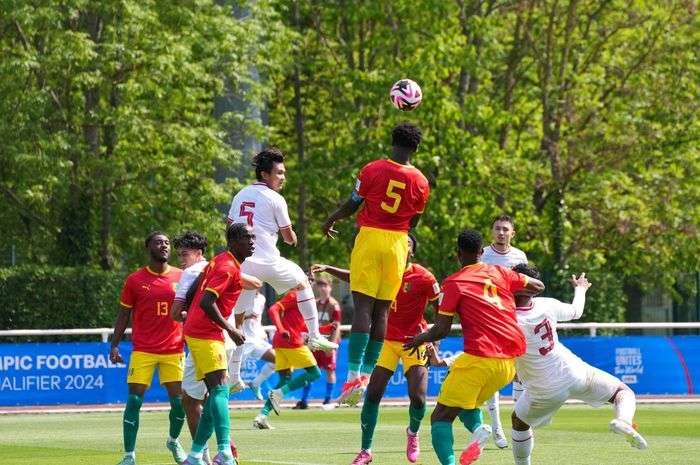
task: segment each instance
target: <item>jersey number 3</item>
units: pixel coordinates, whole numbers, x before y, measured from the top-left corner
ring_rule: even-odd
[[[256,207],[254,202],[245,201],[241,203],[239,215],[241,217],[246,217],[247,224],[252,227],[253,223],[254,211],[248,209]]]
[[[542,340],[547,341],[547,346],[539,348],[539,353],[544,356],[552,350],[555,346],[552,328],[548,320],[545,319],[544,321],[535,326],[534,331],[535,334],[539,334],[542,332],[541,336],[540,336]]]
[[[387,212],[392,214],[397,212],[402,199],[401,194],[396,190],[405,190],[406,184],[402,182],[391,179],[387,187],[386,194],[388,198],[393,200],[393,203],[389,204],[383,201],[380,204],[382,209]]]

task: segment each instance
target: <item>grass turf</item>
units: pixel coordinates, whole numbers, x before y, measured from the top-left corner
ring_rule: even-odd
[[[643,452],[630,448],[623,438],[608,432],[608,423],[612,416],[611,408],[594,409],[577,405],[564,407],[557,415],[553,424],[536,431],[533,463],[539,465],[638,465],[642,464],[685,465],[700,462],[700,405],[640,405],[635,419],[651,448]],[[275,430],[264,431],[251,429],[254,410],[237,410],[231,412],[233,433],[241,455],[240,465],[312,465],[349,464],[359,449],[359,409],[337,409],[329,412],[313,409],[302,411],[284,409],[280,417],[270,417]],[[0,415],[0,463],[7,465],[114,465],[121,459],[121,414],[117,413],[35,414]],[[407,424],[407,408],[389,407],[382,409],[373,447],[374,463],[381,465],[406,464],[404,431]],[[167,412],[142,412],[137,446],[137,465],[169,465],[174,463],[164,445],[168,429]],[[511,449],[499,450],[490,442],[478,464],[513,464]],[[421,428],[422,464],[439,464],[430,444],[429,412]],[[468,437],[465,430],[455,422],[455,447],[458,456]],[[185,427],[182,435],[184,447],[189,448],[189,435]],[[502,408],[501,419],[509,419],[510,408]]]

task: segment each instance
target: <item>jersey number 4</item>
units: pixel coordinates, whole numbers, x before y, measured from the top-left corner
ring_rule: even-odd
[[[246,217],[246,221],[248,225],[252,227],[253,223],[254,211],[249,209],[255,208],[255,202],[245,201],[241,203],[239,215],[241,217]]]
[[[534,333],[539,335],[542,331],[541,337],[542,340],[547,341],[547,346],[539,348],[539,353],[544,356],[552,350],[555,346],[552,328],[548,320],[545,320],[534,327]]]
[[[397,191],[405,190],[406,184],[402,182],[391,179],[387,187],[386,196],[394,201],[390,204],[382,201],[380,205],[383,210],[391,214],[395,213],[398,209],[402,199],[401,194]]]

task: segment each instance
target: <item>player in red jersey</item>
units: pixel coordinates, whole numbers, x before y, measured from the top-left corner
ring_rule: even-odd
[[[430,189],[426,178],[419,170],[410,164],[411,157],[416,151],[421,141],[421,131],[411,124],[399,124],[392,130],[392,156],[388,159],[376,160],[365,165],[360,171],[355,188],[347,201],[329,216],[322,228],[326,236],[333,237],[337,232],[333,228],[335,222],[352,215],[362,206],[356,220],[360,228],[355,240],[350,262],[351,279],[350,284],[353,296],[354,309],[348,354],[348,374],[339,401],[353,405],[357,403],[375,365],[384,340],[388,310],[399,290],[408,254],[407,233],[417,222],[427,203]]]
[[[340,340],[340,326],[342,322],[342,312],[339,302],[331,296],[332,288],[332,281],[330,276],[320,276],[313,280],[318,296],[316,300],[320,333],[330,341],[338,344]],[[335,407],[330,405],[332,392],[336,382],[336,366],[337,348],[329,351],[314,350],[313,354],[320,369],[326,371],[326,386],[324,399],[322,405],[330,408]],[[302,396],[293,409],[307,409],[309,396],[312,384],[308,384],[303,391]]]
[[[275,369],[279,376],[279,381],[276,387],[270,391],[268,399],[258,415],[254,419],[253,426],[260,429],[271,429],[268,420],[269,413],[273,411],[279,416],[282,398],[288,393],[303,387],[319,378],[321,374],[311,350],[305,345],[308,334],[307,325],[298,305],[296,291],[290,291],[281,299],[268,308],[268,315],[277,329],[273,337],[272,345],[275,350]],[[291,379],[292,371],[296,368],[303,368],[306,372],[296,377]]]
[[[420,348],[423,344],[444,338],[449,333],[455,313],[459,315],[464,339],[464,352],[454,362],[441,387],[436,406],[431,417],[431,433],[433,446],[441,464],[454,464],[452,422],[463,410],[474,411],[496,391],[511,381],[515,374],[515,358],[524,354],[526,345],[524,336],[516,321],[514,293],[537,294],[545,288],[542,282],[500,266],[488,265],[479,261],[484,247],[481,234],[474,230],[464,230],[458,237],[458,257],[463,268],[445,279],[443,283],[439,309],[434,326],[428,331],[418,335],[403,346],[407,348]],[[490,425],[481,425],[474,433],[470,443],[460,456],[460,465],[467,465],[478,459],[485,443],[491,435]]]
[[[182,325],[170,319],[170,309],[182,270],[167,264],[170,254],[170,242],[166,234],[156,231],[147,236],[145,244],[150,260],[148,265],[130,274],[125,281],[120,298],[121,309],[117,317],[111,342],[110,359],[111,363],[123,363],[119,345],[130,319],[132,320],[132,340],[133,350],[129,361],[128,376],[128,397],[123,416],[123,435],[125,455],[119,465],[135,465],[135,446],[139,423],[139,414],[145,391],[149,388],[156,366],[158,370],[160,381],[167,390],[171,405],[169,438],[165,444],[179,464],[184,458],[185,453],[177,439],[184,423],[185,415],[182,405],[181,383],[183,375],[183,336]]]
[[[427,327],[423,316],[428,303],[437,299],[439,294],[439,286],[433,274],[421,265],[409,261],[414,256],[417,246],[416,238],[409,234],[409,257],[406,262],[401,287],[391,307],[388,317],[386,339],[368,384],[361,415],[362,442],[360,451],[353,461],[351,465],[364,465],[370,463],[373,458],[371,447],[375,428],[378,420],[379,406],[387,385],[401,360],[408,385],[408,392],[410,400],[406,455],[409,462],[414,463],[418,460],[420,452],[418,431],[426,410],[427,373],[425,353],[423,346],[416,351],[403,349],[403,343]],[[314,265],[311,270],[315,272],[325,271],[339,278],[347,281],[351,276],[350,271],[324,265]]]
[[[230,447],[230,421],[228,411],[229,388],[227,382],[227,360],[223,332],[226,331],[235,344],[244,343],[244,335],[228,320],[243,287],[239,263],[252,254],[254,247],[254,236],[247,225],[235,223],[228,226],[226,233],[227,250],[214,257],[204,269],[188,312],[184,328],[185,338],[194,362],[196,379],[204,379],[208,390],[208,396],[204,404],[203,412],[192,443],[192,450],[183,463],[189,465],[202,465],[203,451],[212,432],[216,433],[218,452],[212,462],[221,465],[235,465],[236,461],[233,456]],[[253,283],[252,287],[261,287],[260,281],[247,276],[247,282]]]

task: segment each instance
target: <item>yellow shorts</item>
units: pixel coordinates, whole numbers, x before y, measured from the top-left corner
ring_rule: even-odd
[[[275,348],[275,370],[279,371],[288,369],[293,370],[296,368],[305,368],[318,365],[310,349],[306,346],[296,348]]]
[[[185,336],[185,339],[193,360],[195,369],[195,379],[198,380],[204,379],[205,375],[212,372],[222,370],[226,370],[228,365],[225,347],[223,341],[206,339],[201,339]]]
[[[382,300],[393,301],[399,291],[405,269],[408,252],[408,241],[406,232],[387,230],[362,226],[356,238],[351,256],[350,267],[350,284],[351,290]]]
[[[442,404],[449,407],[459,407],[465,409],[471,409],[479,407],[497,391],[507,384],[511,382],[515,374],[515,363],[514,359],[485,358],[463,353],[453,363],[441,387],[437,401]]]
[[[127,383],[142,384],[150,387],[155,368],[158,368],[160,383],[162,384],[170,382],[182,381],[184,370],[184,353],[168,354],[159,354],[137,351],[133,351],[130,358],[128,370]]]
[[[411,350],[404,350],[401,342],[385,340],[377,361],[377,365],[392,371],[396,370],[399,360],[401,361],[405,374],[412,366],[425,366],[426,362],[425,357],[425,345],[421,345],[415,353],[410,354]]]

